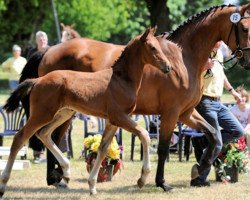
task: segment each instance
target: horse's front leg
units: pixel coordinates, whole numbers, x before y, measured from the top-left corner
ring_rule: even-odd
[[[190,127],[197,130],[201,132],[204,132],[208,141],[208,146],[203,153],[198,166],[196,163],[192,168],[191,173],[191,179],[195,179],[196,178],[205,171],[210,168],[212,164],[217,157],[222,147],[222,142],[218,139],[217,135],[219,130],[214,129],[194,108],[191,114],[192,115],[187,115],[179,117],[181,121]]]
[[[160,133],[158,149],[158,162],[156,176],[155,180],[156,184],[157,187],[161,187],[165,192],[168,192],[173,190],[173,187],[169,186],[165,181],[164,176],[164,168],[169,150],[171,138],[177,120],[177,116],[176,119],[170,119],[162,115],[161,118],[161,122]]]
[[[90,173],[88,181],[90,193],[90,195],[94,195],[97,193],[96,189],[96,185],[98,174],[102,161],[104,160],[108,150],[108,148],[118,128],[118,127],[113,125],[108,121],[110,120],[106,120],[106,124],[102,139],[101,143],[99,147],[97,157],[94,163],[94,165]]]

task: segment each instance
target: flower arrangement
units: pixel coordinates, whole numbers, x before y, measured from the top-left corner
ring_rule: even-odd
[[[248,170],[247,165],[248,164],[247,151],[246,145],[244,136],[243,138],[242,136],[236,143],[230,143],[228,144],[223,146],[222,150],[219,155],[214,164],[217,173],[220,177],[223,182],[223,180],[227,181],[231,179],[228,175],[225,170],[227,168],[231,168],[236,167],[239,171],[241,173],[247,173]]]
[[[120,160],[120,155],[122,152],[122,147],[119,147],[118,142],[117,144],[116,138],[113,138],[113,139],[108,150],[107,154],[105,158],[102,162],[99,172],[97,180],[99,182],[103,182],[108,181],[110,174],[109,176],[110,171],[112,172],[111,177],[116,174],[118,170],[120,170],[124,167],[121,158]],[[103,135],[97,134],[93,136],[88,136],[88,137],[84,139],[84,145],[85,149],[88,153],[85,159],[85,160],[87,164],[87,171],[90,172],[93,166],[97,156],[97,152],[101,142],[102,136]],[[110,167],[112,167],[112,170],[110,170]]]

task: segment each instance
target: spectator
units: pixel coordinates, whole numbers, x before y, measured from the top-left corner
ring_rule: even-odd
[[[226,76],[224,73],[223,67],[221,63],[223,63],[223,55],[219,49],[221,42],[218,42],[215,46],[213,50],[212,61],[212,63],[210,59],[210,69],[204,71],[203,80],[204,84],[203,89],[203,95],[200,102],[196,108],[201,115],[211,126],[215,128],[217,133],[218,133],[217,138],[218,143],[216,147],[219,151],[222,147],[223,143],[228,143],[235,139],[237,139],[242,136],[244,131],[242,126],[229,109],[229,108],[222,104],[220,100],[223,93],[223,88],[225,88],[237,101],[241,101],[241,95],[233,89]],[[208,145],[205,135],[204,137],[196,137],[192,138],[192,142],[194,147],[195,155],[198,162],[200,161],[203,151]],[[195,179],[191,180],[190,185],[199,187],[206,186],[210,186],[210,182],[206,180],[210,170],[209,169]],[[221,128],[223,128],[223,133],[221,132]],[[209,68],[208,66],[205,67]]]
[[[48,42],[48,38],[46,33],[42,31],[38,31],[36,34],[36,45],[38,45],[34,48],[31,48],[28,53],[27,55],[27,59],[29,59],[32,55],[34,53],[38,51],[42,52],[42,53],[48,49],[49,47]]]
[[[247,140],[248,154],[249,159],[250,157],[250,105],[248,104],[249,100],[249,95],[247,91],[245,90],[243,86],[240,86],[236,88],[236,91],[241,95],[242,99],[242,101],[237,100],[235,105],[231,108],[231,111],[239,121],[242,125],[244,129],[244,132]]]
[[[34,163],[38,164],[41,163],[46,162],[45,155],[44,157],[44,152],[45,148],[43,143],[34,135],[30,138],[29,143],[29,147],[33,149],[33,151]],[[49,48],[48,42],[48,38],[46,33],[42,31],[38,31],[36,34],[36,47],[29,50],[29,51],[27,55],[27,59],[29,59],[34,53],[38,51],[43,53],[44,52]]]
[[[18,85],[19,82],[18,82],[20,74],[22,71],[24,67],[27,62],[25,58],[21,56],[21,50],[20,46],[19,46],[15,44],[12,49],[13,57],[8,58],[5,62],[2,63],[3,71],[9,72],[10,73],[9,82],[10,89],[13,91]]]

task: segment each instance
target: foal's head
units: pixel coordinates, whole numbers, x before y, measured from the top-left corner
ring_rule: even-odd
[[[75,30],[74,29],[74,24],[72,25],[65,25],[62,23],[60,24],[62,28],[62,35],[61,42],[65,42],[72,39],[76,38],[80,38],[81,37],[77,31]]]
[[[138,49],[139,47],[141,49],[137,51],[139,52],[140,51],[141,56],[141,60],[146,64],[150,64],[156,66],[156,67],[161,69],[164,73],[170,71],[170,64],[168,60],[162,50],[158,41],[154,35],[156,30],[156,26],[155,28],[147,28],[142,35],[137,36],[135,39],[130,42],[129,41],[128,47],[129,45],[133,46],[137,45]],[[140,55],[135,55],[135,57],[139,56]]]

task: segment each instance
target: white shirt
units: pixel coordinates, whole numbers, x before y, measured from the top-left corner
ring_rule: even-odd
[[[235,105],[231,108],[231,111],[239,121],[245,129],[246,125],[247,127],[248,121],[248,117],[250,114],[250,105],[248,104],[246,105],[246,109],[243,111],[240,110],[237,104]]]

